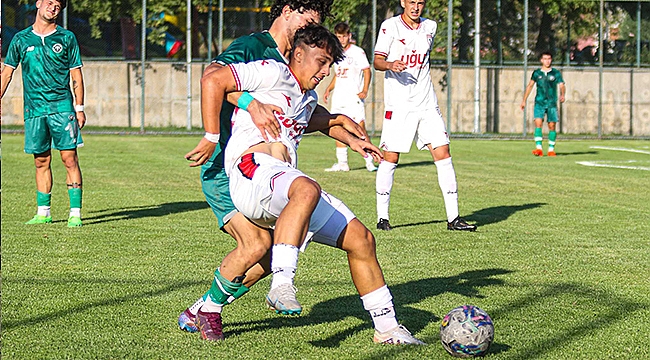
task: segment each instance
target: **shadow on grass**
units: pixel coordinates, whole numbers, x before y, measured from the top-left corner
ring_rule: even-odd
[[[540,207],[546,205],[546,203],[531,203],[529,204],[517,205],[499,206],[482,209],[463,217],[468,221],[473,222],[478,226],[482,226],[497,223],[506,220],[516,212],[528,210]],[[438,223],[446,223],[446,220],[432,220],[430,221],[404,224],[400,224],[392,226],[393,229],[404,227],[408,227],[433,224]]]
[[[511,273],[509,269],[487,269],[464,272],[456,276],[429,278],[389,286],[394,299],[395,311],[399,320],[405,324],[413,333],[417,333],[432,322],[440,321],[439,317],[430,312],[414,308],[410,306],[429,298],[449,292],[469,297],[482,298],[478,288],[485,286],[503,285],[505,281],[493,277],[500,275]],[[324,339],[311,341],[313,346],[328,348],[338,347],[342,341],[358,332],[373,328],[369,316],[357,294],[332,299],[314,305],[307,315],[296,318],[278,317],[268,319],[225,324],[226,336],[231,336],[251,331],[260,331],[270,328],[295,327],[315,325],[340,321],[350,317],[356,317],[364,322]]]
[[[566,156],[585,155],[595,155],[599,153],[598,151],[582,151],[580,152],[560,152],[555,154],[558,156]]]
[[[106,307],[111,307],[141,299],[147,299],[162,296],[186,288],[198,285],[205,285],[205,281],[181,281],[163,287],[159,289],[147,291],[121,296],[83,303],[70,308],[40,315],[32,316],[6,321],[2,321],[2,327],[3,331],[9,330],[18,327],[40,326],[44,322],[62,318],[74,314],[85,312],[95,308]],[[13,279],[12,277],[3,279],[4,285],[8,282],[22,282],[30,284],[41,282],[52,284],[87,283],[94,286],[99,286],[106,283],[125,283],[123,284],[145,283],[144,281],[115,281],[104,279],[98,280],[94,279],[80,280],[65,280],[49,279],[45,280],[33,279]],[[151,285],[151,281],[147,281],[146,284]]]
[[[91,213],[104,213],[106,214],[96,215],[84,218],[84,226],[91,224],[97,224],[105,222],[152,217],[159,217],[177,213],[202,210],[210,207],[205,201],[190,201],[188,202],[177,202],[143,206],[138,206],[123,208],[107,209],[94,211]]]

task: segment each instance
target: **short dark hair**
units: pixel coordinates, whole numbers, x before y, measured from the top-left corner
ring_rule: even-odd
[[[551,52],[547,50],[547,51],[542,52],[539,57],[540,60],[544,55],[547,55],[551,57],[552,59],[553,57],[553,56],[552,52]]]
[[[350,33],[350,26],[345,22],[341,22],[334,26],[334,33],[337,34],[346,34]]]
[[[314,11],[318,13],[322,21],[327,17],[331,16],[330,10],[333,2],[333,0],[276,0],[274,4],[271,7],[269,18],[271,22],[272,22],[281,15],[282,10],[285,6],[289,6],[292,10],[296,10],[301,13],[308,11]]]
[[[338,62],[342,60],[344,56],[344,51],[337,37],[324,26],[316,24],[309,24],[295,32],[293,46],[290,55],[292,57],[295,49],[304,44],[308,46],[321,48],[327,50],[332,57],[334,62]]]

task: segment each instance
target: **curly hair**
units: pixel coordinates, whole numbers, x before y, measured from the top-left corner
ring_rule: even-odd
[[[296,10],[301,13],[311,10],[317,12],[322,20],[323,20],[327,17],[331,16],[330,10],[333,2],[333,0],[276,0],[274,4],[271,7],[269,18],[271,22],[272,22],[281,15],[282,10],[285,6],[289,6],[291,10]]]
[[[324,26],[315,24],[309,24],[295,32],[293,46],[290,55],[292,58],[294,50],[303,44],[312,47],[325,48],[332,57],[334,62],[338,62],[342,60],[344,56],[344,51],[337,37]]]

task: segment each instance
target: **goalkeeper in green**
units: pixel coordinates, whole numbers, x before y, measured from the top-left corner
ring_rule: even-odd
[[[536,147],[533,153],[536,156],[543,156],[542,145],[542,128],[544,117],[546,114],[548,124],[549,134],[549,143],[547,155],[552,157],[556,156],[555,150],[556,136],[557,138],[556,125],[558,121],[558,112],[557,108],[558,98],[558,86],[560,91],[559,100],[562,104],[565,100],[566,87],[562,76],[559,70],[551,67],[552,59],[552,54],[548,51],[541,54],[540,58],[541,68],[534,71],[524,93],[523,101],[520,106],[523,111],[526,105],[526,101],[532,90],[534,85],[537,85],[537,90],[535,98],[534,115],[535,127],[534,136]]]

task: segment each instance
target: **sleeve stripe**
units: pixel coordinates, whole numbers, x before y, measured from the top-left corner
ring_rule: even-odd
[[[15,70],[17,67],[10,65],[12,64],[4,63],[4,65],[9,67]]]
[[[388,56],[388,54],[380,51],[375,51],[374,54],[377,55],[383,56],[386,57]]]
[[[232,64],[229,64],[228,66],[232,73],[235,79],[237,92],[238,91],[242,91],[241,88],[242,87],[241,82],[239,75],[236,70]]]

